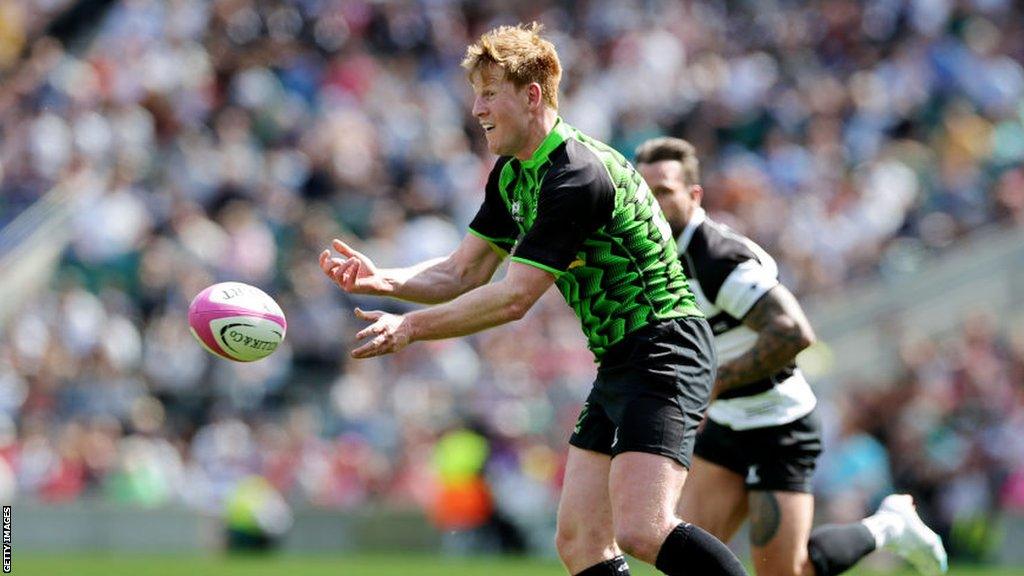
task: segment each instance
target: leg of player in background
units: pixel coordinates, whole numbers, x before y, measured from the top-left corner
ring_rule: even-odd
[[[840,525],[826,525],[814,529],[807,544],[808,552],[808,562],[813,565],[809,574],[816,576],[833,576],[843,573],[877,548],[875,536],[862,521]]]
[[[828,525],[815,529],[811,535],[808,548],[814,576],[834,576],[845,571],[876,549],[886,548],[906,559],[924,576],[936,576],[946,572],[948,568],[946,552],[939,537],[923,523],[917,514],[911,495],[895,494],[885,498],[876,513],[860,522],[841,525]]]
[[[696,525],[684,522],[677,516],[676,509],[688,471],[679,463],[665,456],[639,452],[625,452],[615,457],[611,462],[609,490],[611,498],[615,540],[624,551],[639,559],[654,565],[667,575],[745,576],[746,572],[740,562],[727,546]]]
[[[809,493],[778,491],[751,491],[749,495],[751,555],[757,576],[815,576],[815,570],[809,558],[807,543],[811,533],[814,505],[813,495]]]
[[[556,549],[569,574],[592,576],[621,576],[629,573],[621,551],[615,543],[612,525],[612,513],[608,490],[611,459],[608,455],[570,446],[557,517]]]
[[[695,455],[691,469],[685,484],[677,510],[677,514],[682,520],[698,525],[723,542],[729,542],[742,524],[748,513],[748,503],[744,477],[729,469],[715,464]]]

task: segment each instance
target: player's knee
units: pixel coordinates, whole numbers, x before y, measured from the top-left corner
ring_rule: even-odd
[[[555,542],[557,552],[563,561],[568,563],[578,558],[591,556],[606,547],[612,545],[611,536],[608,532],[607,527],[585,522],[564,522],[560,521],[556,529]]]
[[[656,558],[664,539],[665,530],[660,530],[648,521],[626,521],[615,525],[615,541],[623,551],[635,557],[647,561]]]
[[[555,544],[558,555],[564,560],[573,557],[573,547],[577,544],[578,534],[576,528],[563,525],[560,521],[556,529],[555,540]]]

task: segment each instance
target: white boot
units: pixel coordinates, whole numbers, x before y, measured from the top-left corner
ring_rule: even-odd
[[[918,515],[911,496],[904,494],[892,494],[883,500],[876,514],[862,521],[875,537],[877,547],[891,550],[908,561],[924,576],[937,576],[944,573],[948,570],[947,554],[938,535],[926,526]]]

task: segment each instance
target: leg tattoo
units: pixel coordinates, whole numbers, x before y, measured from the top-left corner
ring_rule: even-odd
[[[751,493],[750,512],[750,540],[753,545],[759,547],[766,545],[777,534],[781,521],[781,515],[779,503],[772,492],[755,491]]]

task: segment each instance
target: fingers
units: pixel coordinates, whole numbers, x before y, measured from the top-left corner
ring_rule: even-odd
[[[372,334],[384,335],[388,325],[382,322],[377,321],[386,314],[381,311],[364,311],[359,308],[355,308],[354,313],[357,318],[373,322],[373,323],[360,331],[356,335],[357,340],[361,340]]]
[[[351,353],[352,358],[363,359],[382,355],[387,353],[387,351],[379,348],[375,345],[374,341],[371,341],[358,348],[354,349]]]
[[[332,244],[333,248],[338,252],[346,256],[346,257],[350,257],[354,255],[355,251],[349,246],[344,242],[339,239],[333,239]]]
[[[332,239],[332,247],[339,253],[348,258],[356,258],[360,260],[365,260],[366,258],[363,254],[355,250],[339,239]]]
[[[325,250],[320,253],[319,258],[319,264],[323,272],[330,277],[332,275],[332,271],[336,264],[332,260],[330,257],[330,250]]]
[[[364,311],[357,307],[354,310],[356,317],[363,320],[375,321],[384,316],[385,312],[377,310],[369,311]]]
[[[331,260],[334,267],[331,272],[331,277],[345,289],[351,288],[352,282],[356,277],[352,272],[353,268],[357,267],[358,261],[354,259],[343,260],[335,258]]]
[[[359,276],[360,268],[360,261],[354,258],[350,258],[347,262],[351,262],[340,275],[341,282],[347,287],[351,287]]]
[[[378,335],[366,343],[352,351],[351,355],[355,358],[367,358],[386,354],[395,351],[394,345],[386,334],[380,332]],[[365,336],[369,329],[374,327],[372,326],[359,333]],[[379,331],[384,330],[381,326]]]
[[[336,282],[340,282],[344,272],[348,267],[352,266],[351,262],[356,262],[352,259],[345,260],[338,258],[331,258],[329,250],[325,250],[319,254],[319,264],[323,272],[330,278]]]
[[[360,331],[356,335],[356,340],[362,340],[368,336],[376,334],[386,336],[385,332],[387,327],[381,323],[376,323],[367,327]]]
[[[319,264],[324,273],[344,290],[350,292],[362,292],[365,286],[357,286],[361,276],[372,275],[376,273],[373,263],[366,256],[352,248],[344,242],[338,239],[332,239],[332,246],[342,257],[332,257],[330,249],[322,251],[319,256]]]
[[[353,292],[361,269],[359,261],[353,258],[346,259],[334,258],[323,258],[321,255],[321,268],[327,276],[343,289],[349,292]]]
[[[383,355],[394,352],[401,348],[393,334],[389,332],[389,325],[386,320],[381,320],[386,316],[385,312],[377,310],[365,311],[357,307],[354,312],[357,318],[374,322],[357,333],[356,338],[360,340],[373,336],[369,341],[350,352],[353,358],[366,358]]]

